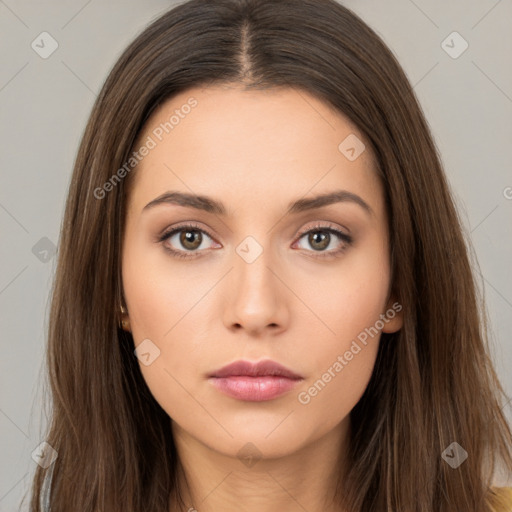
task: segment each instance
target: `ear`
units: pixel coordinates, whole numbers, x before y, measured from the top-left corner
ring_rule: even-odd
[[[382,332],[389,333],[393,333],[398,331],[402,328],[403,324],[403,306],[397,301],[392,297],[391,297],[387,305],[386,310],[384,313],[384,317],[386,318],[384,328],[383,326]]]

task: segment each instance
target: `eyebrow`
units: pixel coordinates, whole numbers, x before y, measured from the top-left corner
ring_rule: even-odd
[[[151,201],[143,208],[143,212],[162,204],[173,204],[205,211],[212,214],[221,215],[225,216],[227,211],[223,203],[207,196],[186,193],[174,191],[168,191],[159,196]],[[351,192],[344,190],[337,190],[335,191],[321,194],[311,198],[303,198],[290,203],[288,206],[288,213],[294,214],[338,203],[350,202],[359,205],[368,215],[374,215],[372,208],[359,196]]]

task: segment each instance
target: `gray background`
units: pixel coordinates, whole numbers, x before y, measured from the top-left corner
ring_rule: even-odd
[[[3,63],[0,70],[1,150],[0,224],[2,233],[0,278],[2,356],[0,360],[0,512],[18,510],[21,497],[28,490],[35,466],[31,455],[41,441],[44,351],[50,288],[55,268],[54,246],[58,244],[59,228],[77,146],[96,95],[121,50],[152,20],[175,3],[161,0],[100,1],[96,0],[54,1],[0,0],[0,34]],[[511,122],[512,104],[512,5],[511,1],[421,0],[348,0],[343,2],[380,34],[401,62],[420,100],[438,146],[464,222],[479,261],[493,335],[492,356],[507,393],[512,395],[512,376],[509,370],[512,360],[512,221]],[[44,60],[30,45],[45,30],[59,43],[56,51]],[[451,38],[441,44],[455,30],[470,44],[466,51],[454,59],[445,51],[458,52],[463,41]],[[510,415],[510,402],[504,409]]]

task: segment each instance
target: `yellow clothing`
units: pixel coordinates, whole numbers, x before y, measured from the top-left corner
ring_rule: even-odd
[[[499,504],[495,507],[495,512],[512,512],[512,487],[497,487],[493,489],[499,497]]]

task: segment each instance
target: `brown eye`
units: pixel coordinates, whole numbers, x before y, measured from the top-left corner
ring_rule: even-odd
[[[299,244],[302,239],[306,239],[306,244],[308,247],[298,247],[304,249],[312,248],[313,251],[309,250],[309,252],[316,252],[318,257],[333,257],[342,254],[353,242],[353,238],[339,230],[331,226],[317,225],[314,228],[304,232],[303,231],[299,238]],[[338,239],[338,244],[336,244],[336,239]],[[332,245],[331,249],[327,249]]]
[[[195,250],[201,245],[202,239],[202,235],[200,231],[194,230],[181,230],[180,233],[179,240],[181,244],[185,249],[190,250]]]
[[[159,239],[166,251],[170,252],[173,256],[181,258],[192,258],[201,255],[208,246],[206,242],[210,238],[212,246],[214,241],[212,236],[202,228],[193,224],[187,224],[172,228],[165,232]],[[207,247],[202,247],[204,245]]]
[[[309,233],[308,238],[308,243],[316,250],[322,250],[329,246],[331,234],[326,231],[314,231]]]

